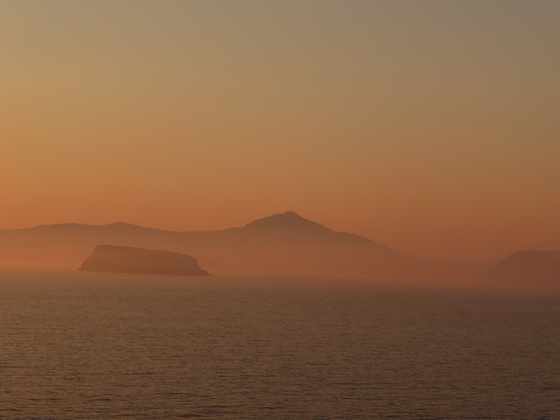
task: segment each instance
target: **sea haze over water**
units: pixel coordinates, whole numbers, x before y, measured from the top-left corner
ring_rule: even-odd
[[[560,296],[556,294],[473,291],[386,290],[370,287],[324,287],[294,279],[237,278],[231,277],[192,278],[78,273],[5,273],[0,273],[0,418],[18,419],[39,418],[132,418],[136,419],[199,418],[440,418],[551,419],[560,416]]]

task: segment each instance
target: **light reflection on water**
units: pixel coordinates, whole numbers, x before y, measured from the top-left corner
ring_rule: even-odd
[[[560,300],[559,295],[392,291],[368,289],[259,286],[238,279],[76,274],[6,274],[0,274],[0,418],[132,418],[137,419],[198,418],[447,418],[489,418],[518,419],[558,418],[560,411]]]

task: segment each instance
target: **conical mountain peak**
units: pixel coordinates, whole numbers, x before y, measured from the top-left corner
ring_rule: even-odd
[[[293,211],[287,211],[283,213],[272,215],[252,222],[246,225],[245,228],[256,229],[292,230],[297,229],[316,230],[331,231],[328,228],[320,224],[304,218]]]

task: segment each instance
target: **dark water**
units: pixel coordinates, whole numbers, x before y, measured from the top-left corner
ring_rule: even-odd
[[[227,278],[198,278],[182,279],[173,277],[71,274],[0,274],[0,419],[109,419],[113,418],[152,419],[198,418],[280,419],[433,418],[458,419],[560,419],[560,299],[559,295],[399,291],[365,289],[294,287],[295,279],[287,287],[261,285]]]

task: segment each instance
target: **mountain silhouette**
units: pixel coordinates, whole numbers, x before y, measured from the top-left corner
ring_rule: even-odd
[[[281,230],[300,230],[323,231],[327,231],[332,232],[332,230],[320,224],[304,218],[296,213],[291,211],[288,211],[281,214],[277,214],[256,220],[244,226],[245,229],[258,229]]]
[[[164,249],[195,256],[202,266],[214,273],[323,275],[334,276],[418,276],[445,276],[468,275],[479,270],[478,266],[466,264],[428,260],[402,254],[388,247],[361,236],[350,233],[334,231],[325,226],[305,218],[291,211],[258,219],[240,227],[211,231],[180,232],[150,228],[120,222],[104,225],[90,225],[71,223],[39,226],[32,228],[0,231],[0,262],[12,262],[25,265],[60,264],[66,267],[75,267],[88,256],[98,244],[107,244],[152,249]]]

